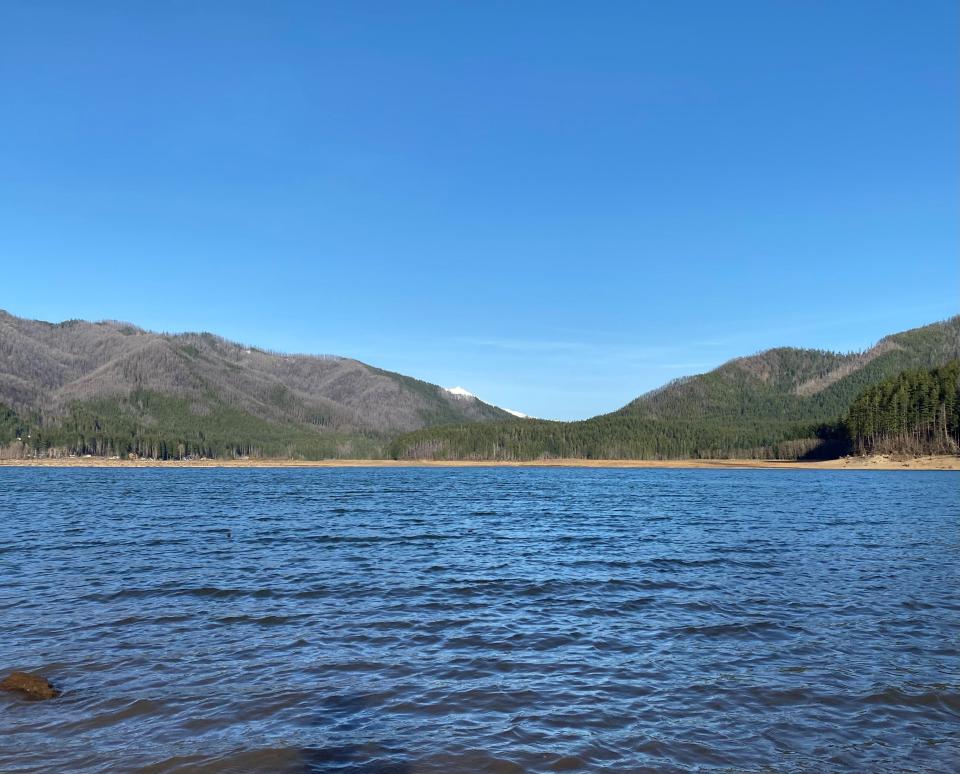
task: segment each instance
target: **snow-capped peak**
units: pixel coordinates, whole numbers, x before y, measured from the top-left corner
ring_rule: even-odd
[[[443,388],[448,392],[459,397],[468,398],[477,398],[477,396],[464,388],[459,386],[448,388]]]
[[[448,388],[442,388],[447,392],[459,398],[468,399],[478,399],[477,396],[464,388],[459,386]],[[496,407],[518,418],[529,418],[529,416],[523,413],[506,408],[500,407]]]

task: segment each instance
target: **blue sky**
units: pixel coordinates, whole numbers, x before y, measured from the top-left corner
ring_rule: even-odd
[[[959,4],[952,2],[489,2],[53,2],[5,0],[0,12],[0,309],[43,320],[120,318],[159,331],[208,330],[276,350],[343,354],[449,386],[459,383],[495,403],[550,418],[580,418],[612,409],[667,380],[713,367],[731,357],[783,344],[861,350],[883,335],[955,314],[960,286]]]

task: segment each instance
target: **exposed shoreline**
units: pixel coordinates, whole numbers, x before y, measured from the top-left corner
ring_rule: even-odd
[[[88,457],[0,459],[0,467],[157,468],[354,468],[381,467],[385,468],[440,467],[472,468],[477,467],[557,468],[744,469],[865,470],[960,470],[960,456],[944,455],[907,458],[884,455],[867,457],[848,457],[832,460],[810,462],[789,460],[713,459],[677,460],[614,460],[558,459],[526,461],[420,460],[368,460],[364,459],[338,460],[253,459],[245,460],[212,459],[200,460],[157,460],[143,459],[131,460]]]

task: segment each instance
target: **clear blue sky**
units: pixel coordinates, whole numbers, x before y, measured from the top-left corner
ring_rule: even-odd
[[[960,4],[953,1],[621,2],[61,2],[3,0],[0,14],[0,309],[45,320],[114,318],[165,331],[202,330],[277,350],[343,354],[449,386],[459,383],[495,403],[551,418],[578,418],[613,409],[669,379],[709,369],[731,357],[782,344],[860,350],[884,334],[954,315],[960,305],[960,109]]]

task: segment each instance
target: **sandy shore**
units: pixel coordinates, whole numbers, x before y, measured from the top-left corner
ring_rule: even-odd
[[[278,459],[223,460],[128,460],[91,457],[77,457],[50,459],[0,459],[0,466],[59,467],[172,468],[257,468],[424,467],[555,467],[610,468],[724,469],[728,468],[834,470],[960,470],[960,456],[933,456],[906,458],[881,455],[869,457],[847,457],[835,460],[808,462],[769,460],[729,459],[701,460],[605,460],[559,459],[513,462],[495,461],[371,460],[331,460],[313,461]]]

